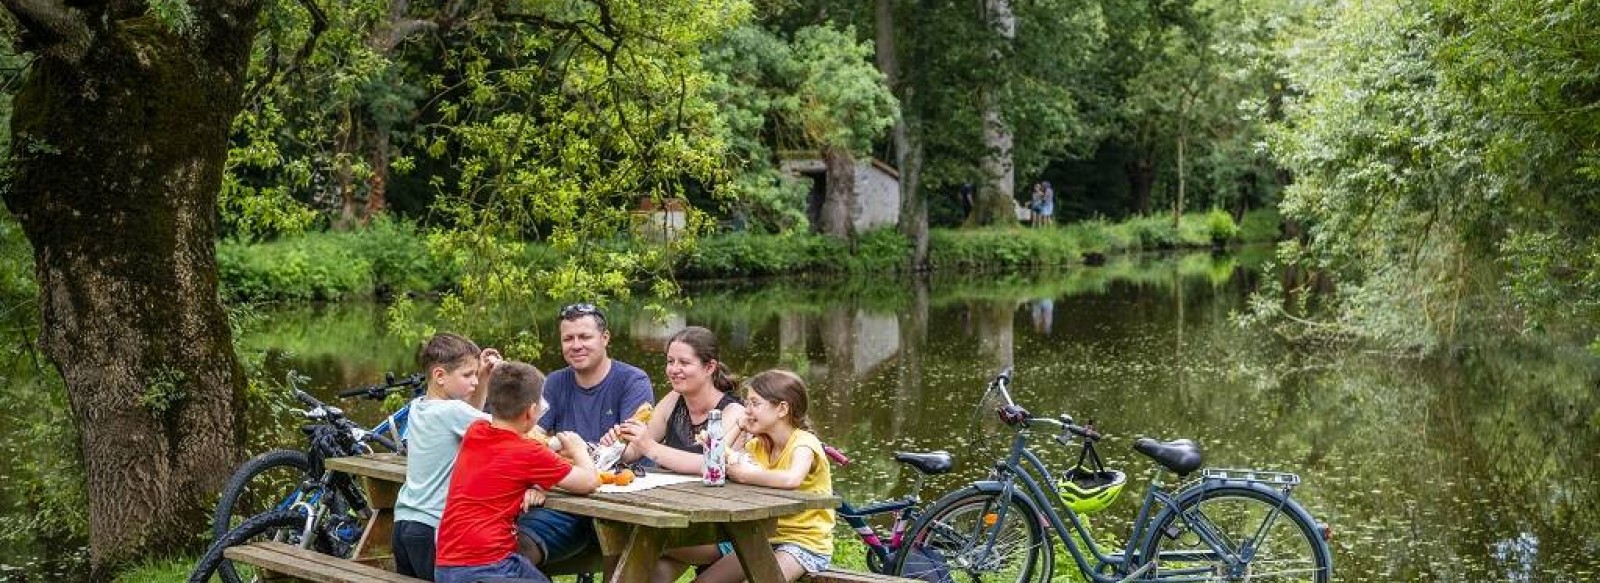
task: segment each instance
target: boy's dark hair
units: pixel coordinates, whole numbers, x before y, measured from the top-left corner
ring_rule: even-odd
[[[542,399],[544,376],[537,368],[529,364],[515,361],[505,361],[496,366],[493,376],[491,377],[486,407],[496,419],[510,419]]]
[[[434,335],[420,348],[417,356],[418,364],[423,374],[427,375],[434,366],[442,366],[448,371],[454,371],[464,364],[470,358],[477,358],[482,352],[477,345],[464,337],[453,333],[442,332]]]

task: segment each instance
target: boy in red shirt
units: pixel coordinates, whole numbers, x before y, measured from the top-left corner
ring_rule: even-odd
[[[527,436],[546,407],[542,397],[544,376],[529,364],[505,361],[495,369],[488,391],[487,404],[493,415],[492,421],[474,421],[463,437],[450,483],[445,508],[438,528],[435,580],[441,583],[464,583],[487,579],[520,579],[543,582],[550,581],[517,551],[516,517],[531,503],[543,500],[540,493],[557,486],[571,493],[586,494],[596,490],[601,483],[582,439],[573,432],[559,433],[562,454],[573,457],[570,462],[551,451],[545,443]]]

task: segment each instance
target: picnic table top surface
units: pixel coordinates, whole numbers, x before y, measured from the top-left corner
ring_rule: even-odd
[[[779,517],[811,509],[833,509],[839,505],[839,497],[733,483],[717,487],[707,486],[699,482],[687,482],[630,492],[597,492],[586,496],[572,495],[559,491],[551,492],[545,504],[547,508],[592,517],[666,528],[683,527],[690,523],[753,521]],[[381,453],[326,460],[327,466],[333,470],[394,482],[405,481],[405,457],[397,454]]]

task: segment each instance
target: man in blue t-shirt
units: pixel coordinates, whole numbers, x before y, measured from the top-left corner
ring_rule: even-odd
[[[563,358],[569,366],[551,373],[544,382],[544,394],[549,407],[538,423],[548,435],[571,430],[590,443],[597,442],[608,431],[630,416],[642,404],[654,402],[650,378],[637,367],[610,358],[607,353],[610,337],[604,314],[592,304],[583,303],[562,307],[559,326]],[[523,513],[518,522],[522,552],[536,565],[563,560],[578,554],[595,540],[592,519],[541,508]]]

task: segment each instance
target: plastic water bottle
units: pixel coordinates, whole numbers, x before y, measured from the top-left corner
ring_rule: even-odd
[[[704,447],[703,482],[709,486],[723,486],[726,481],[726,463],[724,433],[720,410],[714,409],[709,412],[706,429],[707,437],[707,442]]]

